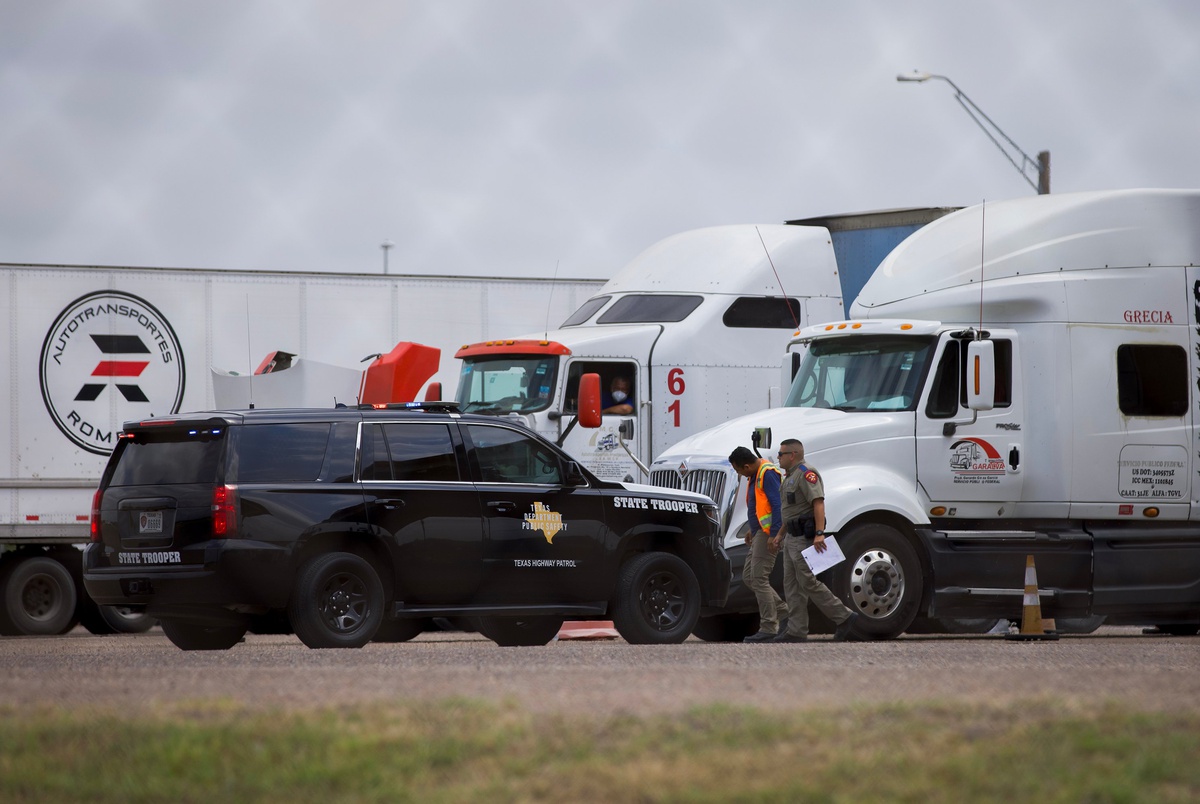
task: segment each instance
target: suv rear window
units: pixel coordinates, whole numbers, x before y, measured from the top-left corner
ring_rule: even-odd
[[[138,431],[120,441],[120,453],[108,485],[112,487],[202,483],[211,484],[216,481],[224,440],[224,430],[190,429],[164,429],[149,431]]]
[[[324,462],[330,427],[329,423],[279,424],[248,425],[237,428],[236,439],[236,456],[231,465],[232,482],[243,483],[268,482],[306,482],[318,479]]]

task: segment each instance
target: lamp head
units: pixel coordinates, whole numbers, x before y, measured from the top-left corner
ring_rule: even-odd
[[[897,75],[896,80],[899,82],[923,82],[928,80],[934,76],[928,72],[914,71],[912,73],[906,74],[901,74]]]

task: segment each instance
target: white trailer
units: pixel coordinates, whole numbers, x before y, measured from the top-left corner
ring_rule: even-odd
[[[808,327],[792,343],[805,354],[783,407],[744,416],[674,444],[652,466],[656,485],[715,488],[727,525],[726,545],[736,565],[746,518],[744,497],[726,457],[757,430],[768,442],[797,437],[824,480],[828,531],[837,531],[847,561],[830,571],[830,587],[861,614],[863,636],[892,637],[910,627],[915,618],[1020,618],[1026,555],[1034,555],[1043,609],[1051,617],[1155,625],[1170,632],[1195,633],[1200,626],[1200,393],[1200,190],[1132,190],[1042,196],[969,208],[932,223],[897,246],[866,284],[845,321]],[[727,612],[697,629],[710,638],[737,638],[755,625],[753,599],[735,583]]]
[[[78,545],[89,540],[90,500],[124,421],[215,407],[211,369],[253,372],[264,354],[280,350],[322,363],[353,368],[365,356],[387,352],[399,341],[413,341],[442,349],[443,362],[463,342],[563,319],[603,283],[598,280],[517,279],[0,264],[5,346],[0,351],[5,426],[0,427],[0,453],[9,456],[0,477],[0,633],[59,633],[82,620],[91,630],[104,631],[138,623],[92,607],[78,584]],[[320,404],[355,403],[332,392]],[[444,382],[456,375],[451,366],[433,379]]]

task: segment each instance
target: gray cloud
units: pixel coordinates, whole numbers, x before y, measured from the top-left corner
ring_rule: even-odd
[[[0,2],[0,261],[315,270],[378,271],[383,239],[395,241],[390,263],[404,272],[495,275],[607,276],[653,241],[687,228],[902,206],[966,204],[1027,194],[1030,188],[958,106],[946,84],[897,84],[895,74],[916,68],[949,75],[1029,153],[1050,149],[1055,192],[1135,186],[1200,186],[1200,157],[1193,142],[1199,126],[1200,6],[1181,0],[1031,2],[804,2],[447,0],[341,3],[313,0],[57,2]]]

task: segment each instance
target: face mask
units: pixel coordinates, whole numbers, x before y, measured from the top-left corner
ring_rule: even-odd
[[[611,393],[612,400],[616,403],[624,402],[627,398],[627,394],[625,392],[617,390],[612,392]]]

